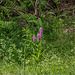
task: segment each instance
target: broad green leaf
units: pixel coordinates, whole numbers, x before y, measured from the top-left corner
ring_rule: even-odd
[[[47,14],[54,14],[54,12],[47,12]]]

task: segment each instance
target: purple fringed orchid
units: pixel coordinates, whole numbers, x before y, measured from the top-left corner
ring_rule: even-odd
[[[40,42],[41,37],[39,32],[37,35],[38,42]]]
[[[35,34],[33,37],[33,42],[35,42],[36,41]]]
[[[40,35],[42,38],[43,34],[43,29],[44,28],[40,27]]]

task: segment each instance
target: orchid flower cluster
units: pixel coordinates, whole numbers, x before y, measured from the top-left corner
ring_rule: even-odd
[[[40,27],[40,33],[37,34],[37,39],[39,43],[41,39],[41,38],[43,35],[43,29],[44,28]],[[33,42],[37,41],[36,40],[35,34],[33,37]]]

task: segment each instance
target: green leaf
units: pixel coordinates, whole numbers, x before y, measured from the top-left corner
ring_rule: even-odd
[[[0,20],[0,24],[2,25],[6,23],[5,22]]]
[[[70,12],[66,10],[65,13],[69,13]]]
[[[74,23],[75,25],[75,22],[71,22]]]
[[[39,25],[42,26],[43,24],[40,18],[37,20],[39,21]]]
[[[57,0],[52,0],[56,3],[59,1]]]
[[[30,20],[29,22],[35,23],[38,24],[37,20]]]
[[[37,60],[38,59],[34,54],[30,54]]]
[[[18,11],[21,15],[22,18],[24,18],[28,19],[30,17],[28,15],[23,13],[24,12],[20,12]]]
[[[38,59],[41,53],[41,50],[39,50],[38,55]]]
[[[55,14],[52,12],[47,12],[47,14]]]

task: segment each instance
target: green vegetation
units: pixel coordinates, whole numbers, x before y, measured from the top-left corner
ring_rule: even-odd
[[[66,11],[59,15],[57,15],[53,12],[51,11],[55,9],[53,9],[44,11],[44,7],[47,5],[49,6],[48,2],[45,0],[41,0],[41,3],[38,8],[40,14],[41,14],[40,16],[36,15],[36,16],[34,15],[35,5],[35,1],[33,0],[13,0],[15,1],[9,0],[0,0],[0,21],[0,75],[75,75],[75,51],[74,30],[75,20],[74,18],[75,16],[73,12],[72,15],[67,16],[65,15],[69,13],[69,11]],[[39,30],[41,26],[43,29],[43,36],[40,41],[39,43],[37,39],[37,35],[40,31]],[[35,35],[37,41],[33,42],[33,35]],[[57,6],[58,4],[58,0],[53,0],[56,4]],[[64,15],[64,19],[60,16]],[[75,7],[74,5],[73,9]],[[46,16],[47,15],[49,16]]]

